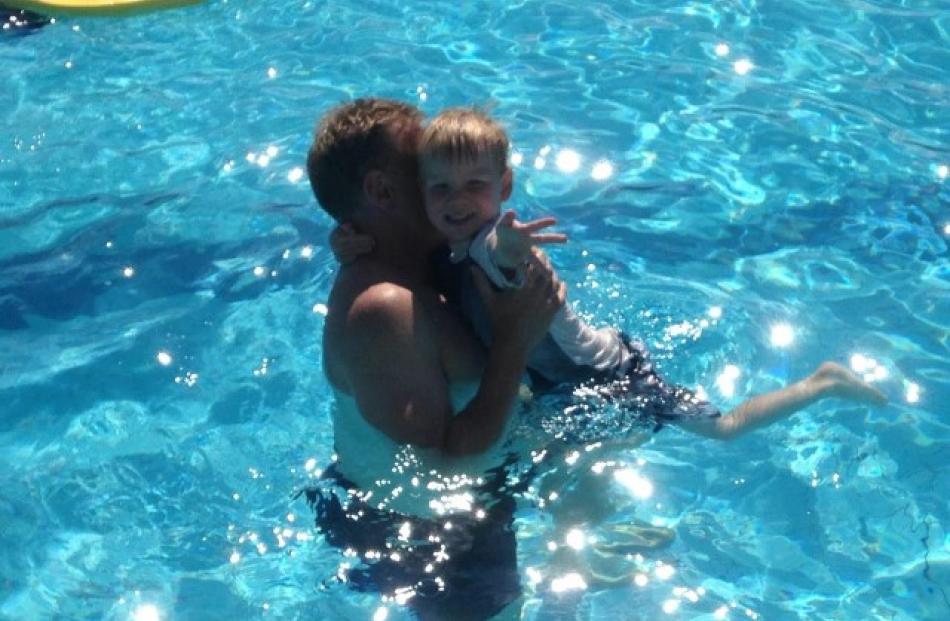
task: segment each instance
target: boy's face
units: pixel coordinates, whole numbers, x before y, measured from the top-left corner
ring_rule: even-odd
[[[421,168],[425,207],[430,222],[451,242],[462,241],[472,239],[484,224],[499,216],[501,203],[508,199],[511,193],[512,182],[510,169],[499,170],[498,166],[482,153],[478,158],[455,162],[442,158],[422,158]]]

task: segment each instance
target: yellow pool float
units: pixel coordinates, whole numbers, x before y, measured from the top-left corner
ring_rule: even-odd
[[[43,15],[112,16],[175,8],[201,3],[205,0],[0,0],[0,5],[32,11]]]

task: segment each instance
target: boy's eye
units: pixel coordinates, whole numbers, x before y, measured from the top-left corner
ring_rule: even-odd
[[[428,192],[433,195],[441,195],[447,192],[448,189],[448,185],[443,183],[429,185]]]

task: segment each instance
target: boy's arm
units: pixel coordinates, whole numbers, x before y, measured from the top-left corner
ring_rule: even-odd
[[[331,251],[340,265],[346,265],[355,261],[358,257],[371,252],[375,244],[372,236],[359,233],[350,223],[343,223],[332,230],[329,238]]]
[[[567,239],[566,235],[557,233],[539,233],[538,231],[556,224],[556,219],[549,217],[525,223],[516,221],[514,212],[509,210],[496,221],[485,226],[472,241],[469,248],[469,255],[478,266],[485,272],[492,284],[500,288],[516,288],[522,286],[524,265],[532,257],[532,248],[539,244],[564,243]]]

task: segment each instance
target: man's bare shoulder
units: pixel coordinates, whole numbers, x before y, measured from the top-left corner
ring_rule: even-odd
[[[415,303],[416,293],[405,286],[390,282],[382,282],[371,285],[356,295],[348,309],[345,322],[348,332],[352,332],[359,340],[374,340],[387,341],[400,336],[419,320],[419,306]]]
[[[367,323],[388,322],[411,316],[415,298],[420,292],[402,283],[399,279],[383,270],[343,270],[336,279],[329,301],[328,316],[340,323],[339,328]]]
[[[347,369],[355,365],[365,364],[371,356],[391,356],[391,352],[417,348],[429,339],[418,340],[430,330],[418,296],[427,294],[405,284],[402,280],[384,270],[361,270],[343,269],[338,275],[328,302],[328,312],[324,329],[324,353],[325,369],[332,384],[348,392]]]

